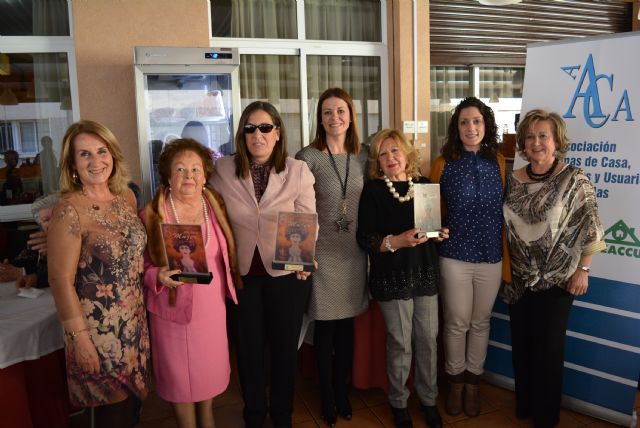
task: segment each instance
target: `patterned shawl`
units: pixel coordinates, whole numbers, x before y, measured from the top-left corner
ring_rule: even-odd
[[[586,175],[580,169],[567,165],[557,174],[546,181],[538,183],[522,183],[511,174],[508,179],[508,192],[503,206],[503,210],[511,256],[513,283],[502,290],[501,297],[508,303],[515,303],[524,293],[526,288],[536,291],[546,290],[556,285],[564,289],[577,267],[581,256],[594,254],[606,248],[603,229],[598,216],[596,199],[593,187]]]

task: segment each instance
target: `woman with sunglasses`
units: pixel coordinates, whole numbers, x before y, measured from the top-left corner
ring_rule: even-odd
[[[309,274],[305,272],[294,273],[272,269],[271,264],[274,259],[278,213],[282,211],[315,213],[314,178],[305,163],[286,156],[286,134],[280,115],[273,105],[257,100],[246,107],[240,118],[238,131],[235,136],[236,154],[218,159],[211,183],[224,199],[237,244],[239,266],[245,288],[237,290],[238,306],[238,365],[243,397],[245,404],[243,414],[246,427],[262,427],[268,410],[274,427],[291,427],[298,341],[303,315],[307,308],[311,286],[306,280]],[[270,381],[266,380],[265,349],[269,349]],[[266,384],[270,384],[269,407],[266,398]]]

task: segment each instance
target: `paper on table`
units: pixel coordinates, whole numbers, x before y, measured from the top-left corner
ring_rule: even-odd
[[[32,298],[36,298],[40,296],[44,293],[44,290],[35,288],[20,288],[18,292],[18,296],[21,297]]]

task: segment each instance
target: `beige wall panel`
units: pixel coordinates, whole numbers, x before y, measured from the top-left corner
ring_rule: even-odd
[[[389,44],[390,48],[389,59],[392,69],[390,87],[394,113],[391,119],[393,127],[402,130],[403,126],[403,121],[414,120],[414,110],[413,43],[413,2],[406,0],[394,0],[392,10],[392,25],[389,32]],[[417,91],[418,95],[418,121],[430,120],[430,101],[429,16],[428,1],[417,1],[418,71]],[[418,139],[413,141],[413,133],[405,136],[414,143],[421,156],[421,169],[426,175],[430,162],[430,149],[429,134],[418,134]]]
[[[73,18],[81,118],[99,121],[111,129],[121,143],[134,181],[140,183],[141,179],[137,133],[133,63],[133,46],[163,46],[206,47],[209,43],[208,11],[207,0],[75,0],[73,4]]]

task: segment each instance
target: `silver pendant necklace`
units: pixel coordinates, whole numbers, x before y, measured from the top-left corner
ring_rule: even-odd
[[[333,168],[339,180],[341,188],[341,208],[340,217],[335,222],[338,232],[349,232],[349,226],[352,221],[348,220],[346,215],[347,213],[347,201],[346,197],[347,187],[349,176],[350,159],[351,153],[347,153],[346,167],[346,171],[344,183],[337,167],[337,165],[329,147],[327,146],[327,151],[328,151]]]

